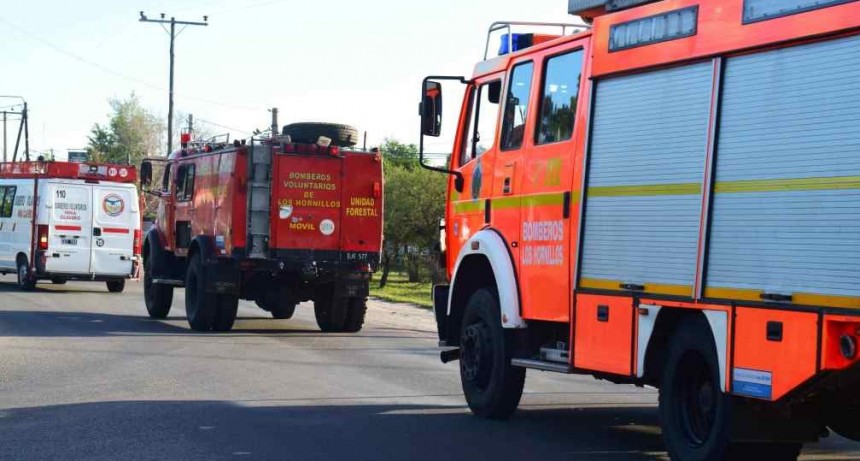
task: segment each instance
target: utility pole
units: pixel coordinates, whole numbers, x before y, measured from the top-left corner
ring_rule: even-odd
[[[169,95],[168,118],[167,151],[167,155],[171,154],[172,148],[173,117],[174,95],[174,43],[177,36],[188,26],[208,26],[208,16],[203,16],[203,22],[183,21],[177,21],[173,16],[168,20],[163,12],[160,15],[161,19],[150,19],[145,15],[143,11],[140,11],[140,22],[148,22],[161,24],[164,29],[164,24],[169,24],[170,28],[168,32],[170,36],[169,69]],[[176,30],[176,24],[184,26],[177,34]]]
[[[4,163],[8,161],[7,156],[7,112],[3,110],[3,161]]]
[[[272,123],[271,128],[272,132],[271,136],[274,140],[279,134],[278,110],[278,108],[271,108],[272,118]]]

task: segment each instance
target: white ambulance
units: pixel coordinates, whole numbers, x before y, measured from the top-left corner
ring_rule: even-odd
[[[21,163],[0,163],[0,274],[16,273],[19,287],[24,290],[34,289],[37,280],[46,279],[60,285],[70,280],[105,281],[110,292],[123,292],[126,280],[136,274],[141,246],[141,219],[134,167],[121,165],[50,162],[25,162]]]

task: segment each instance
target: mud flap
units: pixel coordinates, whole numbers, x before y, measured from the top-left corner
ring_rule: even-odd
[[[440,341],[440,345],[444,345],[448,337],[446,329],[447,329],[447,313],[450,285],[433,285],[433,306],[437,325],[437,329]]]
[[[239,271],[231,264],[223,262],[213,261],[205,264],[204,268],[204,290],[208,293],[225,294],[238,295],[240,282]]]

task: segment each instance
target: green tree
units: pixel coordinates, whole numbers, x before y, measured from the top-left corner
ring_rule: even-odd
[[[387,138],[379,148],[385,159],[387,167],[395,166],[404,168],[409,170],[418,167],[418,147],[414,144],[404,144],[393,139]]]
[[[133,93],[125,100],[113,98],[109,100],[111,111],[107,125],[95,124],[88,139],[89,143],[87,149],[92,160],[104,162],[138,164],[143,157],[161,152],[161,142],[163,134],[163,124],[161,120],[143,108],[138,97]]]
[[[415,160],[412,156],[412,165],[402,165],[386,156],[387,162],[385,168],[385,246],[383,256],[383,271],[380,281],[380,287],[385,286],[392,264],[396,261],[401,261],[405,266],[411,282],[418,282],[423,270],[435,264],[430,256],[439,238],[438,228],[440,220],[444,215],[447,179],[445,175],[415,167]],[[392,145],[397,141],[388,140],[387,144]]]

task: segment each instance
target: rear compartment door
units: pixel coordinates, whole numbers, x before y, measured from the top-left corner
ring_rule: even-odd
[[[50,206],[48,254],[46,261],[46,271],[60,273],[83,274],[90,273],[90,248],[92,241],[92,205],[91,186],[84,184],[49,183],[45,190],[47,202]]]
[[[346,153],[344,160],[343,205],[341,209],[341,219],[343,231],[341,233],[341,250],[345,252],[346,259],[358,263],[370,263],[375,267],[378,262],[378,253],[381,249],[382,231],[382,208],[383,204],[382,191],[382,165],[380,157],[376,154],[354,153]]]
[[[91,272],[97,275],[119,275],[124,276],[131,273],[132,265],[134,231],[137,227],[138,213],[135,191],[132,186],[124,186],[103,184],[93,186],[92,243]]]
[[[316,155],[277,154],[274,159],[272,192],[273,200],[272,232],[270,248],[282,252],[312,250],[322,252],[328,251],[335,252],[340,249],[342,192],[343,160],[339,157]]]

